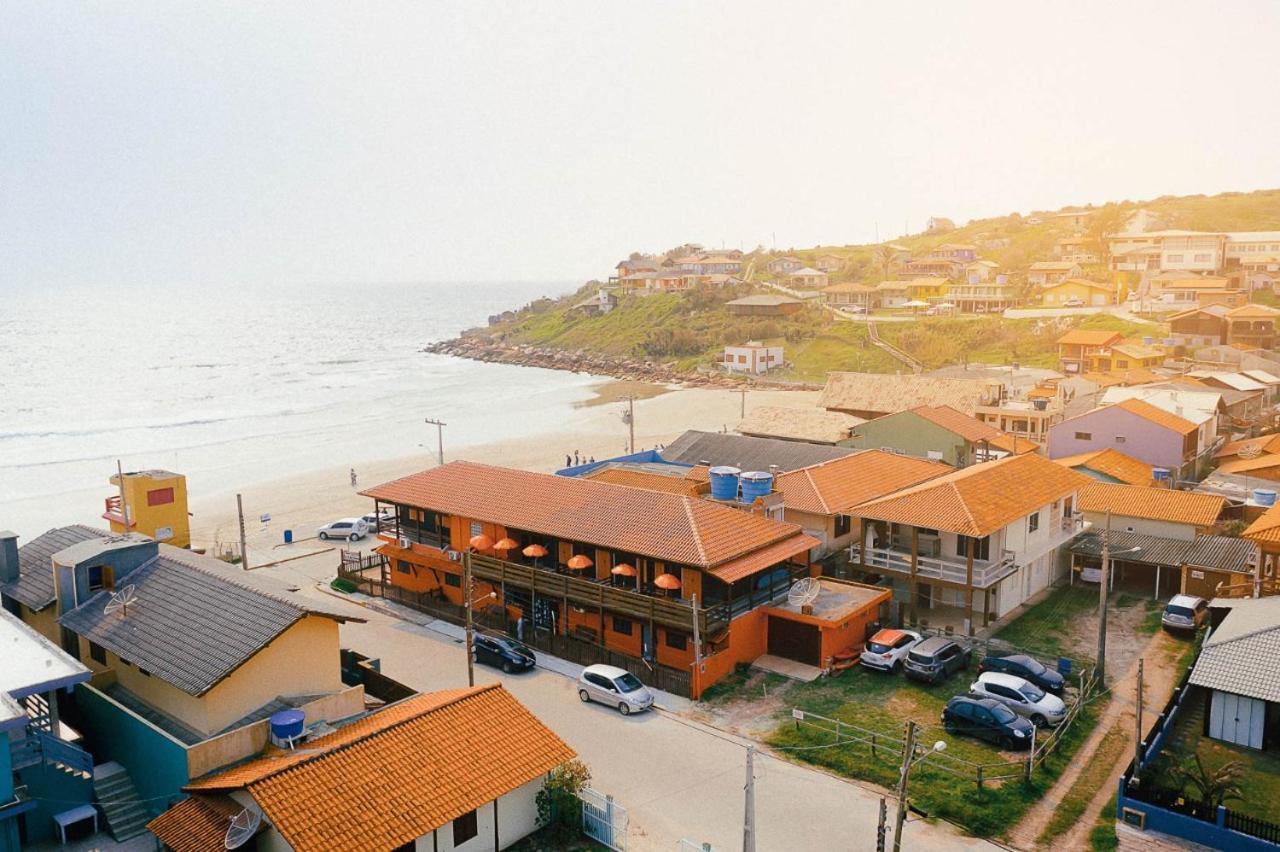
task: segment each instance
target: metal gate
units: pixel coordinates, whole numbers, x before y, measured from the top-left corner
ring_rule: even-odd
[[[592,839],[618,852],[625,852],[628,821],[626,809],[615,803],[611,797],[590,788],[584,788],[579,793],[582,804],[583,832]]]

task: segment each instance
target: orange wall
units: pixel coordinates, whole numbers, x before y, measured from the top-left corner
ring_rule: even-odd
[[[695,697],[699,697],[704,689],[732,673],[739,662],[750,662],[767,652],[767,616],[762,608],[741,615],[732,621],[726,649],[702,660],[701,671],[694,671],[693,690]]]

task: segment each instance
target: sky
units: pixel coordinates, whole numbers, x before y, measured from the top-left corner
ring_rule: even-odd
[[[1094,202],[1280,187],[1280,94],[1274,62],[1280,3],[909,2],[432,3],[51,3],[0,1],[0,286],[247,285],[320,282],[603,279],[630,250],[661,250],[687,241],[742,249],[868,242],[922,229],[927,217],[972,218]]]

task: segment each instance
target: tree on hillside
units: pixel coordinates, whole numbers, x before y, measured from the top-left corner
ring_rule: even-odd
[[[1106,267],[1110,267],[1110,256],[1108,236],[1121,231],[1130,212],[1116,203],[1109,203],[1095,210],[1089,219],[1085,234],[1090,249]]]
[[[890,280],[891,276],[891,271],[897,256],[897,252],[887,244],[877,245],[873,251],[872,256],[872,263],[877,272],[880,276],[880,280]]]

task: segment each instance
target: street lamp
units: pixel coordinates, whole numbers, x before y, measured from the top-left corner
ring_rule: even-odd
[[[931,754],[943,752],[947,747],[946,742],[941,740],[935,742],[932,748],[915,755],[915,742],[916,724],[912,721],[908,721],[903,763],[900,773],[900,779],[898,793],[898,804],[893,846],[894,852],[901,852],[901,836],[906,817],[908,780],[911,768]]]

